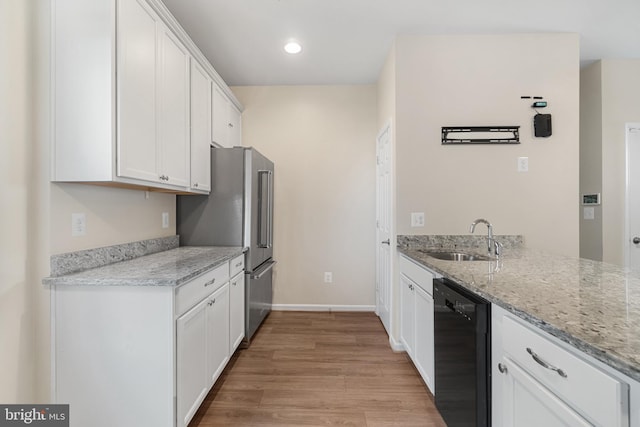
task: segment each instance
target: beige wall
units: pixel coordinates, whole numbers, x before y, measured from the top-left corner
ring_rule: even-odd
[[[77,184],[57,184],[51,184],[51,253],[55,254],[124,243],[153,238],[175,235],[176,230],[175,217],[176,196],[169,194]],[[86,214],[86,235],[77,237],[71,236],[71,214],[81,212]],[[162,212],[168,212],[170,219],[169,229],[162,229]]]
[[[34,388],[35,345],[34,326],[35,310],[31,305],[34,282],[31,265],[34,261],[32,238],[36,242],[39,236],[32,236],[34,218],[29,213],[32,206],[31,197],[33,182],[29,173],[33,155],[33,137],[28,121],[31,104],[31,88],[32,76],[29,71],[34,65],[29,53],[31,46],[30,33],[31,27],[30,16],[31,8],[29,3],[22,0],[4,1],[0,2],[0,84],[0,138],[3,154],[0,158],[0,182],[2,187],[0,233],[0,331],[0,401],[9,403],[32,398]]]
[[[578,163],[579,55],[578,36],[571,34],[521,34],[517,35],[447,36],[403,36],[396,39],[396,98],[397,234],[466,234],[473,219],[484,217],[491,221],[497,234],[523,234],[528,246],[559,254],[578,255],[578,200],[579,184]],[[440,127],[457,125],[519,125],[521,145],[441,146]],[[553,135],[548,138],[533,138],[531,100],[521,100],[520,95],[542,95],[550,105],[544,112],[553,114]],[[410,227],[410,212],[425,212],[425,227]],[[529,173],[517,173],[517,157],[529,157]]]
[[[274,304],[293,304],[370,306],[375,303],[375,140],[377,128],[376,86],[270,86],[266,87],[234,87],[233,91],[245,108],[243,115],[243,145],[254,147],[275,162],[275,214],[274,257],[277,261],[274,278]],[[333,284],[323,284],[323,274],[326,270],[333,272]]]
[[[3,154],[0,158],[0,170],[2,187],[0,233],[0,344],[0,403],[50,402],[50,346],[49,291],[41,285],[41,279],[49,274],[49,258],[51,254],[175,234],[175,196],[155,193],[145,200],[144,192],[79,185],[49,183],[49,21],[49,2],[38,0],[0,0],[0,142]],[[87,213],[87,236],[72,239],[70,230],[71,212]],[[172,220],[169,229],[161,229],[161,212],[169,211]]]
[[[581,70],[580,77],[580,193],[602,193],[602,86],[601,63],[597,62]],[[602,220],[602,205],[594,206],[594,220],[584,220],[582,212],[584,207],[580,206],[580,257],[601,261],[603,257]]]
[[[623,265],[625,240],[624,231],[625,199],[625,136],[624,123],[629,122],[640,122],[640,59],[633,60],[603,60],[601,65],[602,69],[602,168],[603,261]]]

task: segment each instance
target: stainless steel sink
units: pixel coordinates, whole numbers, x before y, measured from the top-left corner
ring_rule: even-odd
[[[494,259],[489,256],[453,251],[422,250],[417,250],[429,256],[438,259],[452,261],[489,261]]]

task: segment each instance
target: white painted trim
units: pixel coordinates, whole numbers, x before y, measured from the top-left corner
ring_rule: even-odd
[[[375,305],[336,305],[314,304],[272,304],[272,311],[315,311],[322,312],[326,311],[347,312],[375,312]]]
[[[395,352],[404,352],[406,351],[404,346],[401,342],[396,340],[390,335],[389,336],[389,342],[391,349]]]

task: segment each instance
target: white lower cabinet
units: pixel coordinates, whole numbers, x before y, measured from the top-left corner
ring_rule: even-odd
[[[415,287],[415,340],[413,361],[428,387],[433,393],[435,389],[434,384],[434,303],[433,296],[425,291],[421,286]]]
[[[244,310],[245,302],[245,287],[244,283],[245,277],[244,273],[240,273],[231,279],[230,284],[230,351],[233,352],[237,349],[244,337],[245,327],[245,314]]]
[[[401,321],[400,326],[400,340],[411,358],[418,371],[432,393],[435,393],[434,372],[434,320],[433,283],[434,273],[422,267],[402,255],[399,260],[400,274]]]
[[[588,422],[569,406],[516,364],[508,358],[503,358],[501,362],[506,375],[501,375],[504,392],[504,396],[501,406],[503,411],[493,416],[500,418],[504,426],[530,427],[549,426],[575,426],[588,427],[593,425]]]
[[[186,313],[178,318],[176,322],[177,358],[177,426],[186,426],[194,415],[211,387],[217,379],[229,360],[229,283],[225,284]]]
[[[207,377],[209,385],[213,385],[220,375],[230,358],[229,341],[230,334],[229,321],[229,284],[227,283],[208,298],[206,314],[207,332]]]
[[[400,340],[409,356],[413,358],[414,351],[415,329],[415,305],[414,286],[413,282],[401,273],[400,278],[401,294],[400,292],[401,305]]]
[[[230,342],[231,333],[238,340],[238,324],[232,325],[231,307],[236,318],[244,318],[244,295],[231,290],[239,286],[230,284],[230,271],[236,273],[231,284],[244,277],[241,255],[175,288],[171,286],[80,286],[60,285],[52,289],[52,313],[53,402],[69,404],[72,409],[70,427],[186,427],[227,364],[234,350]]]
[[[497,306],[492,304],[492,426],[497,427],[527,427],[531,426],[564,427],[600,426],[605,427],[626,427],[630,426],[629,411],[629,384],[622,379],[596,366],[594,361],[589,361],[588,356],[559,342],[545,332],[519,319]]]
[[[208,300],[204,300],[189,311],[176,320],[177,352],[177,402],[177,413],[178,425],[184,426],[188,424],[207,394],[209,385],[207,356],[208,339],[207,326],[207,312]]]

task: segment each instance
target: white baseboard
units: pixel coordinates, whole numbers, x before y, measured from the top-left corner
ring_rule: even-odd
[[[272,304],[272,311],[323,311],[346,312],[375,312],[375,305],[334,305],[312,304]]]
[[[389,336],[389,341],[391,349],[395,352],[404,352],[405,350],[404,346],[400,341],[396,341],[392,336]]]

